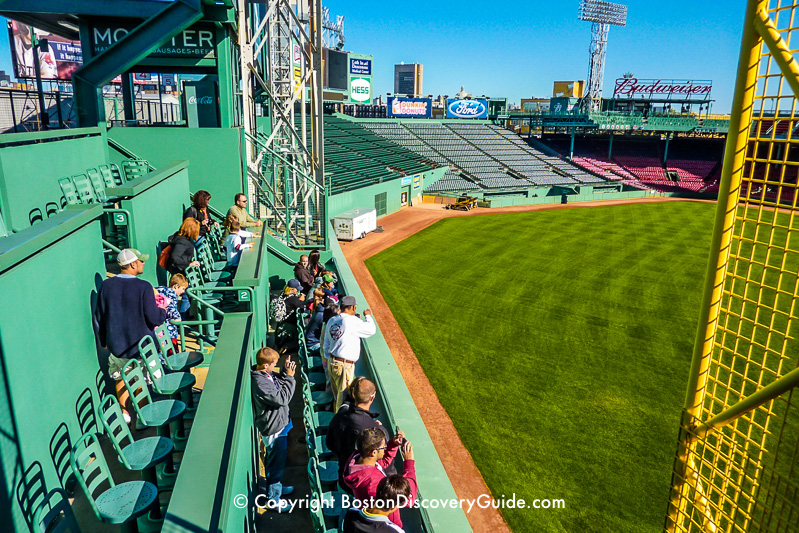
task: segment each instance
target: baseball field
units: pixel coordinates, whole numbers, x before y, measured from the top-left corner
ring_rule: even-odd
[[[445,219],[365,261],[447,413],[494,496],[516,496],[531,505],[534,500],[564,500],[563,509],[501,509],[504,518],[515,532],[661,532],[666,509],[680,412],[684,399],[713,222],[715,203],[670,202],[653,204],[635,204]]]

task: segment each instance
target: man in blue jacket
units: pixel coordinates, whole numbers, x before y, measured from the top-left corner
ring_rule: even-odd
[[[289,411],[289,404],[294,394],[296,363],[287,357],[281,373],[273,372],[280,355],[271,348],[263,347],[256,354],[256,364],[251,370],[252,392],[255,411],[255,423],[266,449],[265,467],[267,483],[268,508],[281,512],[288,511],[291,505],[280,497],[293,492],[293,487],[282,485],[282,476],[286,466],[287,450],[287,436],[292,427]]]
[[[99,290],[96,312],[100,345],[110,351],[108,375],[116,381],[116,393],[123,410],[123,415],[128,423],[130,419],[126,406],[128,395],[121,377],[122,369],[130,359],[138,357],[138,343],[144,336],[149,335],[157,342],[154,332],[154,328],[164,323],[167,317],[166,310],[156,306],[154,289],[150,283],[137,277],[142,274],[145,262],[150,256],[135,249],[124,249],[118,254],[117,261],[122,272],[118,275],[104,280]]]

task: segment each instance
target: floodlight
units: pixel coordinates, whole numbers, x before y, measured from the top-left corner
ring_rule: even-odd
[[[627,10],[627,6],[625,5],[599,0],[582,0],[579,9],[578,19],[603,24],[622,26],[626,26]]]

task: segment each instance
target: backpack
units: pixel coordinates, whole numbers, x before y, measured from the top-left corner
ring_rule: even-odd
[[[288,313],[284,296],[278,296],[272,300],[270,308],[270,316],[278,322],[282,322],[286,320],[288,316]]]
[[[167,262],[172,250],[172,246],[173,245],[169,244],[163,248],[160,255],[158,261],[158,266],[166,270],[167,266]]]

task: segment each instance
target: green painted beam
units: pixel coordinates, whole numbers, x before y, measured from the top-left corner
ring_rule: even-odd
[[[85,136],[98,135],[102,133],[102,129],[96,126],[91,127],[72,129],[46,131],[42,132],[8,133],[0,135],[0,146],[5,146],[17,144],[25,144],[44,141],[49,141],[61,138],[75,138]]]
[[[78,107],[78,124],[82,126],[95,126],[104,121],[104,105],[100,87],[109,82],[117,75],[127,71],[143,60],[156,48],[197,21],[203,16],[201,0],[176,0],[163,6],[161,10],[138,26],[112,46],[86,63],[73,74],[73,81],[76,103]]]
[[[252,497],[250,486],[233,486],[234,475],[252,470],[253,458],[250,454],[244,458],[239,451],[247,445],[240,440],[251,438],[253,422],[250,392],[250,366],[254,345],[251,338],[253,331],[251,313],[227,313],[225,317],[186,448],[162,529],[163,533],[190,532],[224,532],[229,513],[234,512],[233,498],[237,493]],[[242,517],[248,511],[238,510]],[[243,411],[247,418],[237,416]],[[246,402],[246,408],[242,409],[242,402]],[[242,531],[240,522],[237,531]]]
[[[91,206],[71,206],[47,219],[30,227],[25,230],[0,239],[0,274],[36,254],[51,244],[102,216],[102,206],[98,205]]]
[[[0,5],[1,12],[44,13],[61,13],[68,14],[132,18],[148,18],[163,10],[163,4],[158,2],[135,0],[51,0],[37,2],[29,0],[4,0]]]

